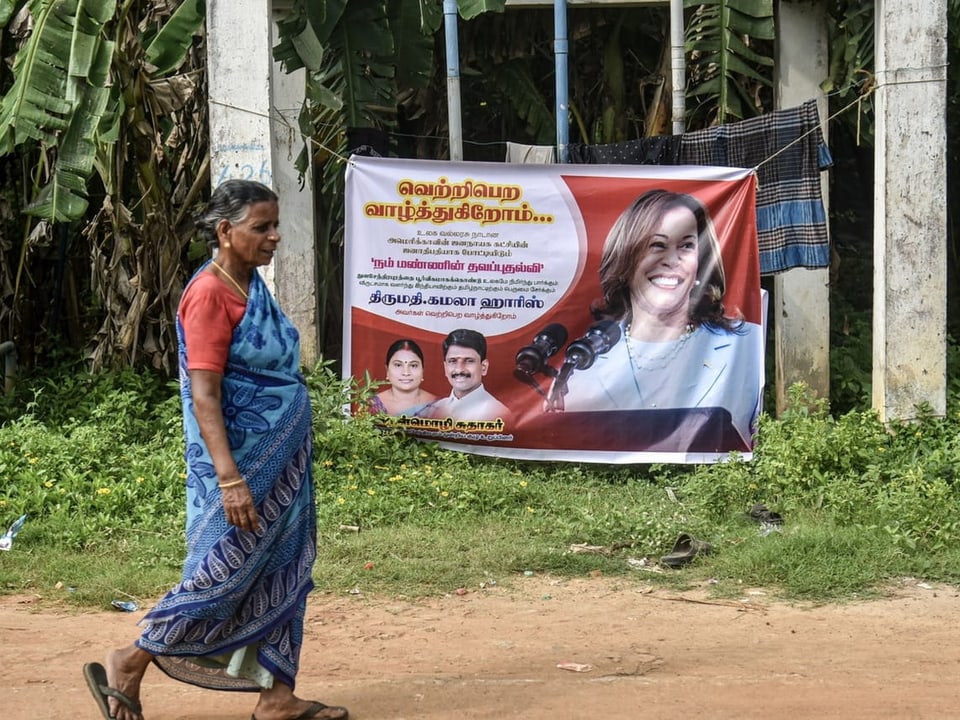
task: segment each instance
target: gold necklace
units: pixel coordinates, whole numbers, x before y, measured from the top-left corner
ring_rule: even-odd
[[[241,294],[246,301],[248,298],[248,294],[240,285],[228,271],[215,260],[211,260],[212,264],[220,270],[223,274],[234,286]]]

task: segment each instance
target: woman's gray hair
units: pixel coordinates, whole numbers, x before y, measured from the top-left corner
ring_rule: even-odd
[[[231,179],[224,182],[215,189],[204,209],[194,217],[194,222],[198,233],[211,249],[219,247],[218,226],[221,220],[226,219],[233,225],[242,222],[246,216],[250,205],[261,202],[278,202],[278,195],[266,185],[255,181]]]

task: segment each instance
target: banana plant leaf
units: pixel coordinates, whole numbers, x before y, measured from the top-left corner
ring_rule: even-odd
[[[504,0],[458,0],[458,11],[461,17],[467,20],[472,19],[485,12],[503,12],[505,4]]]
[[[26,208],[27,214],[60,222],[72,221],[81,218],[87,209],[87,180],[92,172],[96,156],[96,145],[97,131],[107,107],[111,92],[105,87],[96,87],[78,81],[79,97],[76,110],[71,116],[70,124],[60,141],[51,179],[40,190],[37,196]],[[98,53],[100,60],[108,63],[114,48],[113,42],[103,42]]]
[[[377,109],[395,106],[394,67],[391,62],[394,52],[394,41],[387,17],[372,3],[348,3],[343,16],[330,37],[330,44],[339,49],[342,72],[340,79],[341,97],[343,101],[345,127],[374,127],[382,125],[385,120]]]
[[[388,10],[391,30],[394,36],[395,54],[395,62],[397,70],[397,83],[399,87],[423,88],[428,86],[433,75],[434,65],[434,42],[433,37],[442,23],[443,17],[440,4],[412,2],[408,0],[393,0],[389,3]]]
[[[34,22],[33,31],[15,58],[13,85],[0,104],[0,152],[8,153],[21,144],[34,140],[53,157],[51,171],[38,193],[25,207],[28,214],[54,221],[78,220],[87,208],[86,186],[94,165],[97,131],[102,121],[109,94],[107,85],[115,45],[103,36],[103,27],[113,16],[116,4],[111,0],[33,0],[29,6]]]
[[[6,26],[12,16],[17,4],[16,0],[0,0],[0,26]]]
[[[330,36],[342,18],[347,5],[346,0],[298,0],[298,5],[302,5],[308,22],[316,36],[318,42],[322,45],[329,41]],[[362,0],[358,3],[355,0],[355,4],[369,4],[368,0]]]
[[[772,87],[771,70],[774,64],[773,58],[758,52],[750,43],[773,40],[775,36],[775,20],[772,0],[685,0],[684,7],[695,9],[686,29],[685,41],[690,82],[687,92],[688,97],[696,98],[700,105],[716,106],[716,122],[725,122],[732,118],[742,119],[758,112],[752,99],[757,86]]]
[[[49,146],[57,145],[57,136],[67,128],[73,107],[67,99],[67,74],[77,2],[54,0],[33,0],[30,7],[34,23],[33,30],[25,44],[16,55],[13,70],[15,81],[0,105],[0,153],[9,153],[16,146],[31,139]]]
[[[185,0],[177,9],[146,48],[145,56],[147,61],[156,67],[156,75],[165,76],[181,66],[188,51],[192,45],[194,36],[202,29],[205,18],[205,0]]]
[[[527,123],[531,134],[537,144],[548,145],[555,143],[556,123],[553,107],[538,88],[527,68],[519,60],[501,64],[494,70],[494,80],[497,87],[501,90],[504,101],[510,103],[517,115]]]

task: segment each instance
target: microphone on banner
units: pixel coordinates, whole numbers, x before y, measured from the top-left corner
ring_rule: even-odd
[[[591,325],[583,336],[573,342],[567,347],[563,364],[552,385],[548,399],[553,409],[558,410],[563,410],[563,396],[567,391],[567,382],[571,374],[576,370],[586,370],[592,366],[598,356],[610,351],[621,338],[621,330],[619,324],[612,320],[602,320]]]
[[[570,366],[567,375],[574,370],[585,370],[592,366],[598,356],[608,352],[613,348],[620,339],[621,333],[619,324],[612,320],[603,320],[590,326],[584,336],[571,343],[566,349],[564,367]]]
[[[538,372],[556,376],[556,370],[547,363],[548,359],[557,354],[567,339],[568,331],[562,324],[552,323],[538,332],[533,339],[531,344],[523,347],[518,351],[515,360],[515,374],[528,376]]]

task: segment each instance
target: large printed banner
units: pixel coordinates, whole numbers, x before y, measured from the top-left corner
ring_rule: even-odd
[[[749,170],[694,166],[514,165],[353,157],[346,173],[344,374],[382,382],[370,409],[384,425],[467,452],[528,459],[618,462],[714,462],[736,451],[749,458],[763,387],[763,316],[756,231],[755,174]]]

